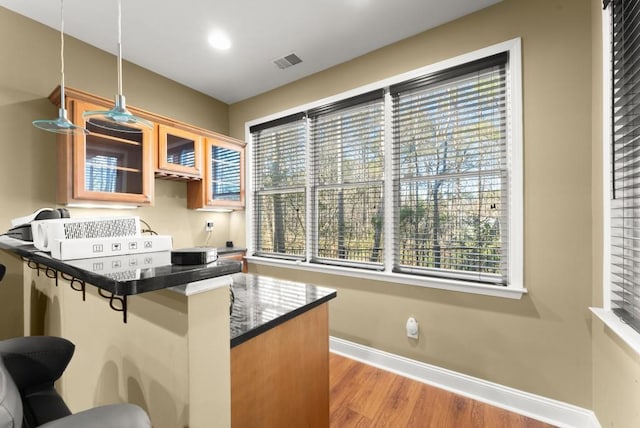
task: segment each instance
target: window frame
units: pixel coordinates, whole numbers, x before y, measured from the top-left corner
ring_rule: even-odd
[[[286,116],[384,88],[426,74],[430,74],[503,52],[509,52],[509,60],[506,67],[508,92],[507,125],[507,163],[511,173],[509,187],[510,200],[509,213],[509,280],[507,286],[501,286],[454,279],[421,276],[393,272],[393,226],[392,221],[385,221],[385,267],[383,271],[371,271],[343,266],[316,264],[311,261],[310,241],[307,245],[307,257],[305,261],[273,259],[251,255],[254,248],[253,201],[253,177],[247,184],[246,232],[249,263],[354,277],[399,284],[448,290],[499,297],[518,299],[528,291],[524,286],[523,263],[523,143],[521,39],[516,38],[467,53],[332,96],[257,119],[245,123],[245,138],[247,142],[247,165],[253,165],[253,148],[250,127]],[[385,156],[385,194],[390,194],[393,185],[392,156]],[[385,89],[385,129],[391,129],[392,109],[389,91]],[[385,202],[385,218],[393,219],[393,205]],[[385,152],[391,154],[392,138],[385,138]],[[307,209],[307,225],[312,224],[312,211]],[[311,194],[311,181],[307,179],[307,195]],[[307,162],[310,167],[311,157],[308,153]],[[313,232],[307,230],[307,237]]]
[[[612,55],[611,10],[610,3],[606,3],[602,16],[602,135],[602,234],[602,293],[602,307],[590,307],[591,312],[596,316],[633,350],[640,355],[640,333],[628,325],[617,315],[613,312],[611,304],[611,287],[610,283],[612,272],[610,267],[611,263],[611,205],[612,171],[611,167],[612,145],[612,135],[611,131],[612,123],[611,113],[612,109],[612,89],[611,78],[612,68],[611,59]]]

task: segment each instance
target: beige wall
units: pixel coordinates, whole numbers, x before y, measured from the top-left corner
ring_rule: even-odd
[[[60,83],[59,40],[58,32],[0,7],[0,144],[0,231],[8,230],[11,218],[28,214],[38,208],[55,206],[56,166],[55,135],[34,128],[30,123],[36,119],[56,118],[57,110],[47,99],[52,90]],[[123,86],[128,105],[138,107],[205,128],[224,133],[228,132],[228,106],[223,103],[143,69],[125,62],[123,73]],[[223,246],[229,235],[229,215],[198,212],[186,209],[186,183],[156,180],[155,206],[122,213],[138,215],[145,220],[159,233],[173,235],[175,248],[205,244],[204,221],[212,218],[216,226],[209,244]],[[65,76],[67,85],[101,96],[113,98],[117,90],[116,61],[114,56],[66,36],[65,41]],[[8,265],[9,271],[0,288],[0,338],[22,334],[22,277],[19,259],[0,251],[0,262]],[[91,215],[95,213],[77,209],[70,214],[80,216]],[[107,210],[104,215],[116,214]]]
[[[512,300],[290,270],[251,266],[252,271],[328,285],[338,289],[338,298],[330,304],[331,334],[380,349],[534,393],[591,408],[591,361],[590,314],[592,273],[588,267],[591,259],[591,76],[591,5],[583,0],[506,0],[492,7],[265,94],[230,106],[230,131],[233,136],[243,138],[245,122],[322,98],[460,54],[517,37],[522,37],[523,56],[524,136],[525,284],[530,293],[519,300]],[[415,316],[423,330],[416,346],[405,337],[404,326],[408,316]]]
[[[623,342],[607,327],[597,317],[593,316],[592,334],[593,382],[593,402],[592,407],[603,427],[637,427],[640,423],[640,356]],[[602,259],[603,235],[602,221],[603,215],[602,199],[603,189],[602,163],[603,159],[602,137],[603,133],[602,84],[602,2],[597,0],[592,0],[593,52],[592,153],[592,183],[593,249],[592,256],[593,288],[593,306],[602,307],[603,297]]]

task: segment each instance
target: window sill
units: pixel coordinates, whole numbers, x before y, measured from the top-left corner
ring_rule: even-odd
[[[622,321],[612,312],[603,308],[597,308],[591,307],[590,310],[596,316],[620,338],[624,342],[640,356],[640,334]]]
[[[344,267],[314,264],[307,262],[274,259],[252,256],[246,258],[248,262],[261,265],[329,274],[339,275],[393,283],[446,290],[512,299],[519,299],[527,292],[526,288],[491,286],[486,284],[435,278],[429,278],[397,273],[363,270]]]

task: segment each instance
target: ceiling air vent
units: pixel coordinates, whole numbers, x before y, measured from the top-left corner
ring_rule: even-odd
[[[302,60],[294,53],[293,53],[284,57],[274,60],[273,63],[281,69],[284,69],[302,62]]]

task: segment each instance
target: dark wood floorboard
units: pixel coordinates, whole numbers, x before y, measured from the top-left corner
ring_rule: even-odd
[[[551,425],[440,389],[331,353],[330,358],[330,428],[455,428],[480,427],[503,428],[552,428]]]

